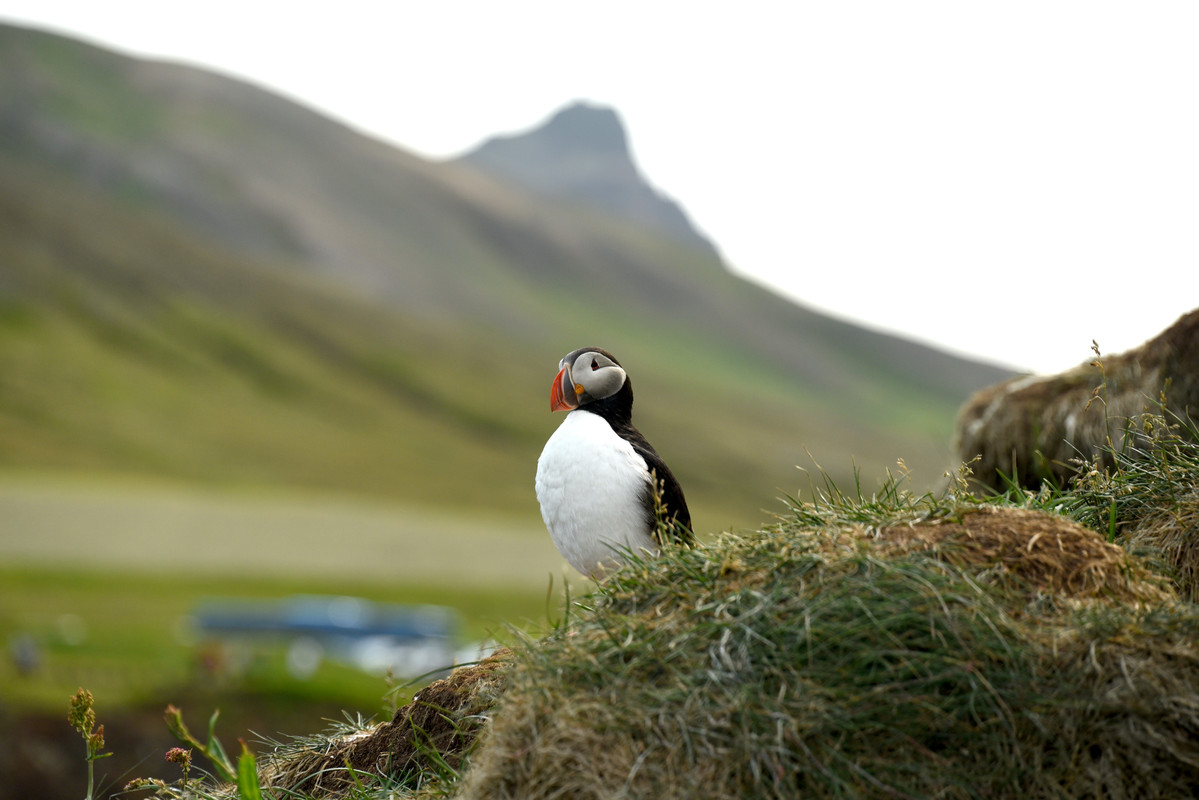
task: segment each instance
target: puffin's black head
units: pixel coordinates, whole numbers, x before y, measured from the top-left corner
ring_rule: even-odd
[[[601,348],[589,347],[572,351],[559,362],[560,369],[551,388],[551,411],[568,411],[615,396],[628,382],[627,375],[615,357]]]

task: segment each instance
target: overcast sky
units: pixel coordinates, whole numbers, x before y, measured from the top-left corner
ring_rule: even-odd
[[[370,133],[431,158],[455,155],[493,134],[532,128],[567,103],[581,99],[615,107],[626,123],[637,162],[652,184],[679,201],[735,268],[815,308],[989,361],[1047,373],[1087,360],[1093,338],[1107,354],[1138,345],[1199,303],[1199,2],[879,1],[698,3],[694,2],[414,2],[310,4],[215,0],[187,5],[132,1],[10,0],[0,9],[0,19],[66,32],[128,53],[187,62],[242,77],[307,103]]]

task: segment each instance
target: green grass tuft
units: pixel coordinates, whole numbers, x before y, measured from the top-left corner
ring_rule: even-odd
[[[1179,593],[1191,602],[1199,602],[1199,427],[1194,420],[1167,413],[1163,397],[1157,410],[1122,421],[1120,434],[1109,438],[1109,444],[1091,459],[1075,461],[1077,477],[1065,487],[1044,487],[1035,492],[1015,487],[990,500],[1059,513],[1105,535],[1107,539],[1151,560],[1172,580]]]

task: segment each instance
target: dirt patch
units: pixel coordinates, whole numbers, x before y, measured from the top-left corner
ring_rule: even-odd
[[[1017,579],[1035,591],[1048,592],[1075,598],[1106,598],[1127,601],[1158,601],[1168,598],[1168,593],[1128,556],[1124,549],[1106,541],[1099,534],[1063,517],[1024,509],[981,506],[952,519],[936,520],[918,524],[889,526],[878,531],[878,542],[883,553],[928,551],[940,559],[955,566],[984,568]]]
[[[353,735],[323,742],[320,749],[309,749],[282,755],[263,768],[260,778],[263,786],[322,798],[337,798],[347,795],[366,776],[386,776],[403,781],[433,770],[435,758],[456,771],[485,723],[480,714],[489,709],[502,690],[505,679],[505,659],[511,652],[505,649],[476,665],[455,669],[449,677],[434,682],[417,694],[409,704],[399,709],[391,721]]]

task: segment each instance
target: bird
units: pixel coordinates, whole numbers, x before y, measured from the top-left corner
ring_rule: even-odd
[[[595,579],[622,563],[625,552],[658,554],[666,541],[688,547],[696,544],[690,514],[681,485],[667,465],[632,422],[633,390],[630,378],[612,353],[597,347],[583,347],[564,356],[551,386],[551,412],[566,411],[567,416],[547,441],[538,459],[535,486],[542,516],[553,543],[568,563],[585,576]]]

